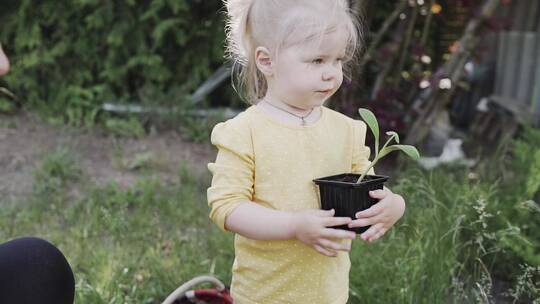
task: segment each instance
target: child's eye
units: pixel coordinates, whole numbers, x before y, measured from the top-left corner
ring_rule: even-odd
[[[323,60],[320,58],[316,59],[315,59],[311,62],[314,64],[318,64],[316,65],[321,64],[323,63]]]

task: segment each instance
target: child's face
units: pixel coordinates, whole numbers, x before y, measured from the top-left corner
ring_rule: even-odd
[[[345,51],[347,44],[346,36],[343,31],[335,31],[326,34],[321,38],[320,43],[316,42],[309,42],[292,46],[281,50],[275,66],[275,76],[269,83],[269,88],[268,93],[272,97],[294,106],[302,108],[309,109],[321,105],[338,90],[342,83],[343,79],[342,62],[345,55]]]

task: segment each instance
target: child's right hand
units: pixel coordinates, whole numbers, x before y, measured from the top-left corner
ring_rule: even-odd
[[[295,213],[294,230],[296,238],[314,249],[321,254],[331,257],[337,256],[337,251],[350,251],[350,242],[339,242],[338,239],[354,239],[356,236],[355,232],[339,229],[327,228],[332,226],[347,225],[353,220],[347,217],[334,217],[335,210],[322,210],[312,209]]]
[[[10,65],[9,62],[8,57],[4,54],[1,43],[0,45],[0,76],[1,76],[8,73]]]

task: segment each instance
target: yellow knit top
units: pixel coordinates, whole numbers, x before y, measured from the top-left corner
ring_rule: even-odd
[[[320,209],[319,188],[311,181],[316,178],[348,172],[360,172],[368,166],[370,150],[364,143],[367,128],[365,124],[323,106],[320,118],[315,123],[305,126],[290,126],[275,119],[256,106],[252,106],[234,118],[215,126],[211,135],[211,141],[218,149],[216,161],[207,165],[213,176],[211,187],[207,191],[208,203],[211,209],[210,217],[223,231],[226,217],[242,202],[251,201],[268,208],[293,212],[306,209]],[[348,253],[340,251],[337,257],[329,257],[322,255],[298,240],[284,240],[266,241],[252,240],[235,234],[235,258],[232,270],[231,292],[236,304],[253,303],[301,303],[342,304],[347,302],[350,264]]]

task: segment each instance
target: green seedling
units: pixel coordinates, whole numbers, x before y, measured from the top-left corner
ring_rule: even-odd
[[[419,159],[420,155],[418,151],[414,146],[408,145],[403,145],[399,144],[399,136],[396,132],[392,131],[385,132],[389,137],[388,139],[381,149],[379,151],[379,125],[375,116],[369,109],[361,108],[358,110],[361,117],[366,123],[370,129],[375,139],[375,156],[369,167],[365,169],[356,183],[360,183],[364,178],[370,169],[375,166],[377,162],[388,154],[393,151],[402,151],[410,157],[414,159]],[[392,141],[393,139],[397,144],[393,145],[389,145]]]

